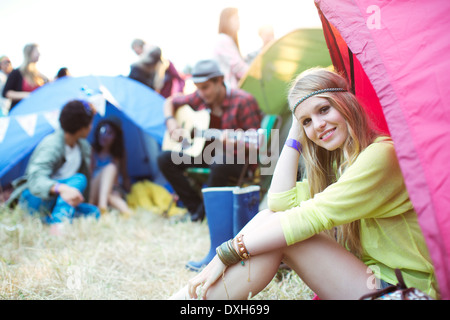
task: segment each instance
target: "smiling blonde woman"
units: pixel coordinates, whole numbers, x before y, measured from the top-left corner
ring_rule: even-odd
[[[293,122],[276,167],[269,192],[269,210],[262,211],[241,230],[235,238],[228,241],[218,247],[216,256],[202,272],[189,281],[188,285],[172,297],[173,299],[196,298],[201,288],[201,298],[216,299],[246,299],[264,289],[276,273],[282,260],[289,265],[321,299],[355,299],[397,282],[394,269],[401,269],[406,285],[415,287],[436,298],[438,294],[434,271],[425,242],[417,221],[417,216],[408,195],[392,141],[389,137],[379,135],[371,127],[364,110],[355,97],[348,89],[346,81],[336,73],[323,69],[313,69],[302,73],[294,82],[288,96],[289,103],[293,112]],[[305,160],[307,179],[300,182],[295,181],[300,154]]]

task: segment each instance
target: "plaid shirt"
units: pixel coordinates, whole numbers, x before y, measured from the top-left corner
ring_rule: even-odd
[[[240,89],[227,89],[226,96],[222,104],[223,113],[221,119],[221,127],[218,129],[241,129],[245,130],[252,129],[256,129],[260,128],[262,117],[262,113],[255,98],[249,93]],[[175,110],[179,107],[186,104],[196,111],[207,109],[211,109],[210,105],[206,104],[202,99],[196,90],[195,92],[187,95],[175,96],[172,101]]]

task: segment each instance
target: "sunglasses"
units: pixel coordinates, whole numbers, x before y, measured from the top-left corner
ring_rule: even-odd
[[[113,127],[111,125],[107,124],[103,124],[99,129],[99,136],[106,137],[110,137],[115,136],[115,131]]]

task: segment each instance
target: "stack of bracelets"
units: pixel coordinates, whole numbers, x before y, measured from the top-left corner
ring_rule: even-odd
[[[219,258],[224,265],[228,266],[233,265],[243,260],[249,259],[250,255],[247,250],[243,242],[243,235],[239,235],[236,239],[236,243],[238,248],[237,252],[233,245],[233,239],[227,241],[223,243],[218,247],[216,248],[216,252]]]

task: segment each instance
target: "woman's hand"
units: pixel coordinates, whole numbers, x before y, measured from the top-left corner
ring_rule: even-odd
[[[289,133],[289,138],[292,138],[298,141],[300,137],[301,131],[302,130],[300,124],[294,114],[292,117],[292,122],[291,127]]]
[[[206,294],[208,290],[223,274],[226,268],[226,267],[220,260],[217,255],[216,255],[210,263],[196,276],[190,280],[188,284],[188,293],[190,297],[197,299],[197,290],[199,286],[202,286],[201,298],[204,299],[206,298]]]

